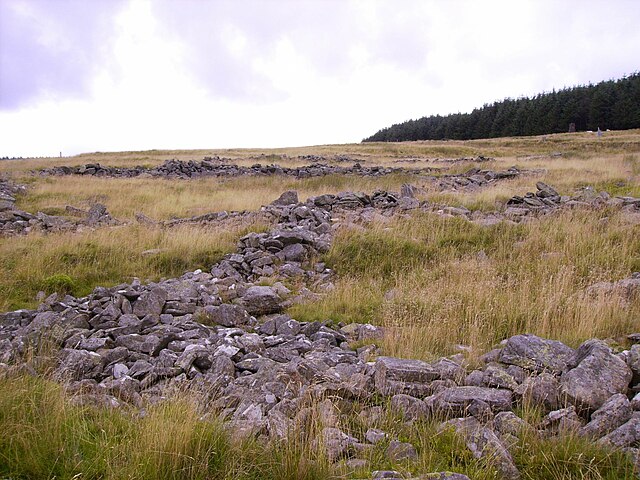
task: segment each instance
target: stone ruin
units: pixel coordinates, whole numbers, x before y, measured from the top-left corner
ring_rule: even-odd
[[[434,418],[461,437],[474,457],[488,459],[506,480],[521,478],[509,450],[521,435],[555,436],[571,432],[612,448],[624,449],[637,458],[640,441],[640,334],[629,335],[630,348],[616,352],[602,340],[590,339],[575,350],[559,342],[527,334],[512,336],[482,357],[480,365],[472,368],[460,354],[430,362],[382,356],[378,346],[385,330],[369,324],[298,321],[286,313],[287,307],[331,288],[334,273],[318,260],[331,245],[335,219],[376,211],[397,213],[428,206],[415,199],[415,188],[407,185],[398,193],[320,195],[299,203],[296,192],[287,192],[261,212],[273,220],[270,232],[248,234],[239,240],[237,253],[228,254],[208,271],[187,272],[182,277],[144,285],[137,281],[109,288],[99,287],[85,298],[50,296],[34,310],[21,310],[0,314],[0,372],[20,368],[31,350],[45,340],[56,349],[53,377],[64,383],[76,402],[115,409],[127,403],[141,409],[146,402],[157,402],[186,387],[198,397],[203,413],[222,417],[233,435],[250,435],[284,439],[307,424],[306,419],[319,408],[323,424],[318,441],[331,460],[362,466],[361,454],[379,442],[387,441],[386,456],[394,461],[410,461],[418,456],[415,447],[379,429],[376,420],[383,411],[380,398],[406,422]],[[518,218],[571,205],[549,186],[538,183],[538,193],[512,199],[509,208],[521,208],[531,212],[513,217]],[[349,435],[337,404],[356,400],[363,406],[359,417],[370,427],[361,438]],[[516,406],[534,405],[546,414],[539,423],[529,424],[515,413]],[[640,200],[595,198],[594,203],[611,202],[627,208],[639,208]],[[640,290],[640,275],[623,283],[634,299]],[[444,472],[421,478],[464,479],[463,475]],[[377,471],[372,478],[402,478],[398,472]],[[294,292],[285,285],[300,285]]]

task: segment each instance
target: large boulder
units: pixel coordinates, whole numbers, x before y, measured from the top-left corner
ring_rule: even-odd
[[[624,360],[613,354],[608,346],[600,340],[589,340],[578,348],[572,363],[575,367],[564,373],[560,380],[560,390],[562,395],[579,410],[584,410],[592,412],[598,409],[612,396],[619,393],[626,394],[633,373]]]
[[[530,371],[539,372],[548,371],[556,373],[560,373],[567,370],[567,365],[575,353],[573,349],[558,341],[544,339],[531,334],[515,335],[508,339],[506,344],[500,353],[499,358],[500,362],[512,365],[516,365]]]

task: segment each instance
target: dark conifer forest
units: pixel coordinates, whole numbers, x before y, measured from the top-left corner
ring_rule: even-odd
[[[572,123],[577,131],[582,131],[602,129],[620,130],[640,127],[640,71],[617,80],[604,81],[597,84],[583,85],[540,94],[530,98],[526,97],[515,99],[510,98],[474,109],[471,113],[457,113],[444,116],[436,115],[408,121],[382,129],[363,142],[394,141],[436,140],[450,139],[462,140],[514,136],[524,136],[568,132]]]

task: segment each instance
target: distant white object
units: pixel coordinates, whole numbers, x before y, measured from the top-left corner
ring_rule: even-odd
[[[592,130],[588,130],[587,133],[593,133],[593,131]]]

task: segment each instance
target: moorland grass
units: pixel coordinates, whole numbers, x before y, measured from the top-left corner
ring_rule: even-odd
[[[378,178],[334,175],[301,179],[283,176],[261,177],[238,177],[225,179],[205,178],[190,180],[177,180],[138,178],[128,179],[66,176],[51,178],[23,178],[22,182],[32,180],[28,194],[18,197],[18,207],[29,212],[41,211],[53,215],[64,215],[66,204],[87,209],[94,203],[99,202],[105,204],[110,214],[116,218],[131,221],[138,212],[157,220],[200,215],[210,212],[256,210],[278,198],[283,191],[296,190],[302,202],[311,196],[350,190],[370,192],[381,189],[398,191],[403,183],[409,183],[416,178],[410,175],[398,174]]]
[[[342,228],[324,259],[336,272],[335,287],[318,302],[294,306],[288,312],[298,320],[369,321],[386,327],[387,336],[380,344],[383,354],[428,359],[457,351],[457,344],[470,348],[469,361],[509,335],[529,332],[575,345],[589,337],[612,338],[640,329],[640,304],[613,297],[584,295],[585,288],[593,283],[621,279],[640,269],[640,237],[635,219],[621,211],[606,209],[564,211],[530,223],[483,227],[458,219],[422,213],[363,228]],[[158,405],[148,405],[144,415],[128,408],[104,409],[80,405],[58,384],[41,375],[0,371],[0,478],[191,479],[292,479],[365,478],[374,469],[394,469],[407,474],[451,470],[482,480],[497,479],[496,466],[477,460],[451,432],[439,429],[437,420],[407,424],[392,414],[382,400],[373,398],[385,409],[376,426],[416,446],[419,458],[413,463],[393,463],[384,455],[385,441],[363,454],[371,467],[358,471],[330,464],[314,441],[321,425],[315,423],[308,434],[297,434],[289,441],[233,440],[213,413],[199,411],[189,391]],[[65,204],[86,207],[96,200],[105,203],[115,218],[130,219],[138,211],[158,220],[224,210],[254,210],[278,197],[283,190],[297,189],[301,197],[347,190],[398,189],[403,182],[415,183],[415,178],[397,175],[372,179],[334,176],[299,180],[279,177],[195,180],[63,178],[24,176],[28,170],[58,164],[155,165],[169,158],[188,160],[218,154],[246,163],[307,164],[296,155],[348,155],[372,164],[397,165],[396,160],[484,155],[498,157],[490,163],[434,164],[459,173],[471,167],[501,169],[514,165],[540,172],[471,192],[441,193],[424,184],[426,200],[490,211],[511,196],[534,190],[539,179],[569,196],[588,184],[613,195],[640,195],[640,130],[624,132],[609,132],[601,139],[585,134],[453,142],[406,142],[399,144],[332,145],[297,149],[201,151],[163,151],[85,154],[73,158],[0,162],[0,172],[29,182],[29,192],[18,199],[21,209],[63,214]],[[247,231],[261,231],[266,225],[244,225],[222,229],[191,226],[162,230],[141,225],[0,239],[0,310],[35,306],[38,291],[85,294],[96,286],[177,276],[197,268],[208,268],[226,252],[235,251],[237,239]],[[526,434],[510,449],[524,479],[633,479],[632,459],[622,452],[610,452],[570,433],[554,440]],[[346,401],[339,406],[346,415],[340,428],[362,439],[367,427],[357,414],[364,405]],[[27,372],[50,364],[45,354],[35,355]],[[534,427],[541,413],[524,408],[521,413]],[[154,248],[160,253],[143,255]]]
[[[360,455],[370,463],[366,469],[350,469],[341,463],[332,465],[317,442],[323,424],[317,414],[312,416],[304,432],[292,432],[287,441],[243,439],[234,438],[213,412],[203,415],[188,392],[180,393],[158,404],[145,406],[144,414],[128,407],[104,408],[79,403],[58,384],[44,378],[9,371],[0,378],[0,477],[17,479],[79,478],[113,480],[176,480],[180,479],[263,480],[271,479],[310,480],[367,477],[372,469],[397,470],[407,475],[443,471],[453,471],[466,474],[475,480],[499,480],[496,466],[489,461],[475,459],[461,439],[450,430],[440,428],[438,419],[407,424],[389,410],[377,418],[375,425],[400,440],[410,442],[417,448],[418,458],[411,462],[393,462],[384,454],[389,441],[383,441]],[[514,459],[524,479],[548,480],[581,479],[621,480],[634,478],[632,458],[623,452],[613,452],[569,433],[558,438],[548,439],[532,434],[524,434],[512,448]],[[349,404],[341,429],[362,438],[367,427],[357,414],[364,405]]]
[[[135,225],[86,231],[78,233],[34,234],[23,236],[0,239],[0,311],[36,306],[36,293],[43,291],[47,294],[56,292],[84,296],[97,286],[111,286],[132,281],[135,276],[143,281],[156,281],[163,277],[168,278],[177,277],[190,270],[209,268],[225,254],[235,251],[237,239],[250,231],[263,231],[267,226],[260,224],[248,224],[223,229],[198,226],[186,226],[168,229],[151,228],[141,225]]]
[[[591,337],[607,338],[626,334],[640,329],[640,306],[637,301],[626,304],[617,297],[590,297],[584,294],[586,287],[597,282],[621,279],[640,269],[640,238],[637,225],[630,223],[624,213],[605,209],[599,211],[575,210],[550,215],[534,222],[515,225],[504,222],[487,228],[458,218],[443,218],[433,214],[421,214],[364,229],[345,229],[338,234],[325,260],[339,275],[335,288],[319,302],[294,306],[289,313],[300,320],[369,321],[387,327],[384,354],[415,358],[427,358],[452,353],[458,343],[482,352],[503,339],[516,334],[526,332],[561,340],[572,345]]]

